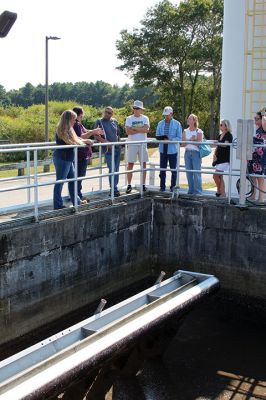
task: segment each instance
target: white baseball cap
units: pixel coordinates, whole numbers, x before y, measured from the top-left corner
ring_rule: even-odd
[[[163,114],[164,116],[169,115],[173,113],[173,111],[172,107],[168,106],[166,106],[163,111]]]
[[[144,109],[143,104],[143,102],[138,100],[135,100],[133,105],[133,109],[135,106],[137,108]]]

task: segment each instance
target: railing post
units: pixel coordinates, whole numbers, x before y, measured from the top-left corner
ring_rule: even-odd
[[[125,141],[124,147],[125,145],[124,149],[125,147],[124,154],[125,168],[125,172],[127,171],[128,165],[128,146]],[[126,172],[124,176],[125,182],[125,186],[127,186],[127,176]]]
[[[30,174],[31,176],[30,171],[30,150],[27,150],[26,154],[27,160],[27,185],[30,185],[31,181]],[[27,203],[29,204],[31,201],[31,188],[27,188]],[[29,148],[28,145],[27,148]]]
[[[240,195],[239,204],[240,206],[245,205],[245,197],[246,177],[246,169],[247,165],[246,160],[247,140],[247,125],[244,123],[242,126],[242,146],[241,153],[240,172]]]
[[[149,173],[149,184],[150,186],[154,186],[155,184],[155,164],[153,163],[149,163],[150,168],[148,169],[150,170]]]
[[[34,213],[35,221],[38,222],[39,213],[38,210],[38,163],[37,150],[34,150]]]
[[[143,168],[143,159],[144,159],[143,155],[144,147],[144,143],[141,143],[141,148],[140,165],[141,169],[140,176],[140,195],[142,199],[143,195],[143,184],[144,180],[143,173],[144,173]]]
[[[98,166],[99,166],[100,175],[102,175],[102,146],[97,147],[99,148],[99,162]],[[102,191],[102,177],[100,177],[99,180],[99,190]]]
[[[113,203],[114,199],[114,174],[115,158],[115,148],[113,144],[111,144],[111,151],[112,149],[111,156],[111,174],[112,172],[111,179],[111,200]]]
[[[178,141],[177,146],[177,164],[176,168],[177,174],[176,187],[179,188],[180,186],[180,144]]]
[[[75,177],[74,186],[74,206],[77,211],[78,203],[78,183],[77,179],[78,175],[78,149],[76,146],[74,149],[74,179]]]
[[[239,206],[245,206],[246,190],[246,184],[247,164],[247,160],[252,158],[253,135],[254,127],[254,122],[251,120],[245,120],[239,119],[237,122],[237,135],[238,141],[237,154],[237,158],[240,159],[240,189]]]
[[[228,185],[228,203],[230,204],[231,199],[232,187],[232,171],[233,155],[233,147],[231,143],[230,146],[230,153],[229,164],[229,168]]]

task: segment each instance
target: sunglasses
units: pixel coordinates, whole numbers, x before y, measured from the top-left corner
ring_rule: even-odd
[[[134,110],[140,110],[142,108],[137,107],[133,107]]]
[[[105,110],[105,113],[111,115],[113,114],[111,111]]]
[[[254,120],[261,120],[261,118],[259,117],[254,117]]]

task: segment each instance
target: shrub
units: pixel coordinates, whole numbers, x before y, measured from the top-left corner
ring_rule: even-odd
[[[4,108],[0,106],[0,139],[4,140],[8,140],[12,143],[40,142],[44,141],[45,109],[44,105],[33,105],[27,108],[9,106]],[[49,140],[54,142],[55,138],[56,127],[63,111],[67,109],[71,109],[79,104],[71,101],[60,102],[52,101],[49,104]],[[103,109],[86,105],[82,106],[85,112],[85,117],[83,121],[85,127],[89,129],[93,129],[96,120],[102,116]],[[114,116],[118,122],[122,135],[125,136],[125,118],[132,113],[131,105],[133,101],[128,101],[124,108],[114,109]],[[154,137],[157,124],[162,118],[162,110],[154,111],[147,109],[144,113],[149,117],[151,127],[149,137]],[[4,162],[9,161],[17,161],[25,159],[26,155],[22,153],[11,153],[7,155],[2,155],[0,161]],[[39,157],[44,156],[40,151]]]

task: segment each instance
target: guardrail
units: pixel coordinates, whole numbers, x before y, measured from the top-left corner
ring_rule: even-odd
[[[112,168],[111,172],[104,172],[105,168],[102,161],[103,155],[103,149],[107,145],[103,143],[94,143],[92,147],[98,148],[99,156],[99,162],[97,166],[87,168],[91,171],[98,170],[98,174],[78,178],[77,173],[78,151],[79,146],[70,145],[66,146],[59,146],[54,143],[37,143],[15,144],[0,145],[0,153],[5,154],[12,152],[26,152],[26,158],[25,167],[27,171],[25,176],[1,178],[0,182],[12,182],[20,179],[27,180],[20,185],[1,188],[0,193],[27,190],[27,204],[33,207],[35,220],[38,221],[39,215],[39,188],[47,186],[52,186],[57,183],[62,183],[74,181],[75,201],[74,208],[78,210],[77,197],[77,182],[80,180],[84,181],[92,179],[98,179],[99,183],[99,191],[103,190],[102,179],[111,176],[111,185],[110,200],[114,203],[114,179],[115,175],[124,175],[126,184],[126,177],[128,172],[136,173],[140,173],[140,196],[143,197],[143,174],[142,161],[137,169],[127,170],[127,145],[141,145],[143,150],[146,144],[158,145],[162,142],[155,139],[149,139],[145,141],[125,141],[108,143],[112,150]],[[57,148],[74,148],[74,155],[75,175],[73,179],[55,180],[42,182],[39,178],[47,177],[55,174],[53,173],[38,173],[38,152],[45,150],[54,150]],[[215,168],[203,166],[201,170],[186,170],[185,166],[180,164],[180,147],[189,144],[206,144],[206,141],[202,142],[180,141],[166,141],[165,139],[164,144],[177,144],[178,157],[176,170],[172,170],[169,168],[161,169],[159,165],[147,163],[146,171],[150,173],[150,184],[154,183],[155,171],[164,171],[177,171],[177,187],[179,187],[180,178],[180,174],[190,172],[205,174],[220,174],[215,172]],[[214,147],[221,145],[231,147],[230,158],[229,171],[222,174],[228,177],[228,202],[230,202],[232,193],[232,178],[240,176],[240,169],[233,169],[233,144],[220,144],[215,141],[207,141],[207,143]],[[125,148],[125,157],[124,170],[114,171],[114,152],[115,146],[121,146]],[[253,147],[266,147],[265,145],[256,145]],[[33,202],[31,198],[31,190],[33,190]],[[251,175],[254,177],[261,177],[261,175]],[[33,153],[33,164],[30,160]],[[2,214],[6,210],[0,208]],[[33,174],[30,172],[33,165]]]
[[[0,165],[0,171],[8,171],[17,170],[17,176],[24,176],[25,178],[25,169],[26,169],[28,165],[28,161],[21,161],[16,163],[10,164]],[[43,172],[48,172],[50,171],[46,171],[45,167],[53,164],[53,159],[51,158],[45,158],[47,159],[38,160],[38,166],[42,166],[44,167]],[[91,158],[89,160],[88,165],[92,165],[92,160],[95,159],[99,158],[99,153],[97,152],[92,154]],[[30,160],[30,167],[34,167],[34,162]],[[121,151],[121,157],[123,157],[123,153]]]
[[[28,164],[26,161],[23,161],[15,163],[12,164],[0,165],[0,171],[6,171],[17,170],[17,176],[25,176],[25,170]],[[46,159],[42,160],[38,160],[38,165],[46,167],[45,166],[53,164],[53,160],[51,159]],[[30,161],[30,167],[33,167],[34,165],[33,161]]]

